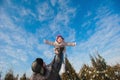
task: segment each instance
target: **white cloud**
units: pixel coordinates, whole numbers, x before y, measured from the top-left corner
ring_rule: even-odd
[[[39,28],[37,31],[37,36],[38,34],[40,38],[45,38],[49,39],[50,38],[54,38],[55,40],[56,35],[61,34],[61,35],[65,35],[65,33],[68,37],[65,39],[68,40],[75,41],[75,34],[76,34],[74,29],[73,29],[68,26],[70,22],[75,15],[76,11],[76,8],[69,7],[68,4],[67,6],[68,1],[63,2],[61,1],[56,2],[58,3],[57,11],[58,10],[57,14],[55,14],[54,15],[53,10],[47,2],[46,2],[42,4],[37,7],[38,8],[39,16],[41,16],[41,21],[44,20],[49,20],[49,18],[51,18],[51,17],[50,17],[47,16],[51,16],[53,17],[52,18],[50,21],[51,22],[45,25],[42,25],[42,28]],[[49,13],[48,15],[48,8],[50,12]],[[45,7],[46,6],[48,7]]]
[[[118,64],[120,64],[119,60],[120,62],[120,56],[116,56],[114,57],[113,57],[107,60],[107,64],[111,65],[112,66]]]
[[[27,77],[31,77],[32,73],[31,67],[30,69],[29,67],[26,71],[26,75]]]
[[[90,17],[92,14],[91,10],[90,12],[89,10],[85,16],[86,17]]]
[[[33,23],[33,19],[36,20],[38,20],[35,12],[31,11],[33,10],[29,8],[27,8],[23,5],[18,5],[14,2],[10,0],[5,0],[4,2],[3,0],[2,6],[0,8],[1,10],[5,10],[4,11],[9,17],[9,18],[15,22],[15,24],[23,25],[24,22]],[[26,2],[29,4],[30,1]],[[20,1],[23,2],[24,4],[24,1]]]
[[[74,41],[75,39],[75,34],[76,34],[74,29],[73,29],[68,26],[71,20],[71,18],[72,20],[75,15],[76,11],[76,9],[74,8],[72,8],[65,4],[67,4],[67,1],[63,2],[62,1],[58,1],[59,7],[58,9],[60,9],[57,14],[54,18],[52,22],[51,20],[50,29],[53,33],[53,37],[54,36],[58,34],[65,35],[66,34],[69,36],[65,39],[68,40]]]
[[[62,26],[60,27],[65,27],[69,25],[67,24],[69,24],[71,19],[75,16],[76,10],[75,8],[72,8],[68,6],[62,5],[61,7],[61,4],[59,4],[61,8],[62,6],[63,8],[59,10],[52,23],[55,24]]]
[[[47,38],[51,37],[52,33],[49,27],[49,24],[48,26],[44,26],[41,28],[37,29],[36,33],[36,37],[37,35],[40,39],[44,39],[42,41],[42,43],[45,38],[46,36]]]
[[[83,65],[84,64],[88,64],[89,65],[90,64],[89,55],[86,53],[85,53],[74,51],[72,55],[69,53],[68,54],[68,58],[73,67],[76,71],[78,73],[81,68]]]
[[[12,24],[14,22],[9,18],[7,18],[9,17],[4,14],[5,13],[4,10],[1,10],[0,13],[1,13],[0,18],[1,22],[0,20],[0,28],[4,29],[8,29],[12,30],[16,28],[14,26],[16,25]],[[6,23],[5,24],[5,22],[6,22]]]
[[[19,61],[14,59],[14,60],[11,61],[11,64],[15,64],[16,66],[20,66],[19,63]]]
[[[35,18],[36,18],[36,17],[35,13],[30,10],[30,9],[23,7],[18,8],[16,5],[16,7],[18,12],[21,17],[29,16],[30,17],[31,16]]]
[[[54,53],[53,54],[53,50],[52,53],[49,49],[48,51],[44,51],[43,55],[44,54],[47,58],[52,58]]]
[[[11,58],[16,59],[21,61],[26,62],[28,58],[26,54],[27,53],[22,50],[23,49],[18,49],[11,46],[3,46],[0,50],[1,53],[6,54],[6,57],[13,57]],[[3,56],[5,55],[0,55]],[[8,61],[7,63],[9,63]],[[1,51],[1,49],[2,49],[2,50]]]
[[[84,47],[84,49],[89,48],[91,50],[95,48],[97,46],[100,50],[106,47],[107,46],[115,44],[115,42],[119,40],[119,36],[118,33],[120,30],[119,25],[120,27],[119,23],[118,25],[120,19],[115,16],[112,16],[112,15],[108,17],[106,17],[97,22],[97,24],[100,24],[95,26],[98,26],[96,28],[96,32],[89,38],[87,42],[79,44],[81,45],[79,46],[83,49]],[[100,28],[101,27],[101,29],[97,29]],[[108,18],[110,17],[111,19]],[[107,23],[106,21],[107,19]],[[85,48],[84,46],[85,44]]]
[[[88,40],[81,43],[81,42],[75,47],[77,48],[73,48],[73,52],[75,52],[75,54],[73,54],[80,57],[78,58],[74,58],[74,55],[72,58],[71,56],[70,60],[73,64],[73,67],[74,65],[76,70],[78,73],[78,69],[79,70],[77,66],[83,66],[81,65],[82,61],[84,63],[89,63],[87,62],[91,60],[88,58],[89,54],[94,54],[94,53],[96,49],[99,53],[99,54],[103,56],[108,64],[108,65],[112,64],[119,63],[119,61],[120,53],[119,55],[120,49],[120,23],[119,25],[120,21],[120,16],[116,14],[112,14],[108,9],[104,14],[101,12],[100,13],[98,8],[98,13],[97,13],[98,15],[93,19],[97,19],[96,23],[96,27],[95,32],[89,39],[88,37]],[[81,62],[78,62],[79,60]],[[85,54],[83,55],[80,54]],[[78,63],[76,64],[77,61]],[[84,60],[85,58],[85,62]]]
[[[1,57],[0,60],[1,58],[0,63],[0,65],[1,63],[3,67],[7,67],[3,69],[7,69],[10,68],[10,64],[16,64],[15,68],[16,67],[19,67],[17,68],[21,67],[20,65],[21,63],[27,65],[29,65],[30,64],[28,60],[31,55],[33,59],[34,58],[38,56],[40,51],[38,47],[40,44],[36,36],[31,34],[28,32],[27,32],[21,27],[14,23],[14,21],[9,17],[11,16],[8,16],[6,12],[3,11],[5,10],[1,10],[0,15],[1,13],[0,18],[0,41],[3,43],[0,43],[0,51],[2,59]],[[25,69],[23,68],[22,68],[23,70]],[[5,60],[7,59],[8,61]],[[42,52],[41,54],[43,54]]]
[[[74,14],[74,9],[70,8],[66,9],[66,13],[64,13],[64,11],[58,13],[58,14],[55,18],[54,11],[46,2],[41,5],[38,5],[37,8],[39,15],[39,20],[42,21],[49,20],[53,18],[55,19],[51,20],[51,24],[53,21],[54,23],[49,25],[49,24],[45,27],[41,29],[39,29],[37,35],[34,35],[24,30],[24,28],[16,23],[15,24],[15,20],[18,21],[20,21],[20,23],[24,22],[24,17],[30,15],[36,18],[35,14],[30,10],[20,6],[19,8],[17,5],[14,5],[14,7],[12,2],[10,2],[9,5],[12,10],[16,11],[16,14],[20,16],[18,17],[17,17],[13,14],[9,14],[9,10],[7,13],[6,8],[4,8],[0,9],[1,10],[0,13],[1,14],[0,17],[0,41],[3,43],[0,43],[0,53],[5,53],[0,56],[5,58],[3,59],[2,57],[2,61],[0,64],[4,64],[7,68],[11,67],[8,65],[12,64],[16,64],[14,67],[17,71],[16,67],[18,68],[20,67],[19,71],[22,72],[24,71],[20,71],[21,69],[23,70],[27,69],[22,67],[24,66],[20,66],[21,64],[21,63],[26,66],[30,64],[28,60],[29,60],[29,57],[34,58],[39,57],[37,56],[43,57],[48,59],[54,56],[53,50],[50,49],[50,46],[42,44],[44,42],[40,42],[44,37],[48,37],[49,40],[49,36],[48,35],[52,35],[51,37],[55,37],[55,35],[57,32],[53,35],[53,32],[52,34],[50,33],[54,31],[55,30],[56,32],[56,30],[60,31],[60,33],[64,34],[64,32],[68,33],[68,39],[75,38],[75,33],[74,29],[67,27],[71,14]],[[53,25],[57,26],[59,23],[59,28],[53,30],[51,26]],[[63,12],[65,18],[60,18],[63,17],[62,14]],[[62,31],[60,30],[64,28],[65,28],[64,31]],[[66,26],[64,27],[60,27],[61,25]],[[9,61],[6,61],[7,58],[9,58]],[[74,34],[72,35],[71,36],[71,31]],[[61,23],[58,22],[60,21]],[[49,15],[48,13],[49,11]]]
[[[9,69],[11,64],[15,64],[17,65],[13,66],[14,70],[17,71],[16,67],[19,68],[19,74],[22,74],[26,68],[30,67],[30,62],[33,61],[29,59],[35,59],[37,57],[48,58],[45,60],[48,60],[53,56],[55,55],[52,52],[54,51],[50,50],[50,46],[46,45],[43,44],[43,42],[42,38],[45,36],[47,37],[49,35],[44,35],[42,34],[47,32],[45,30],[43,27],[44,30],[42,31],[43,33],[37,35],[32,34],[24,30],[25,29],[21,27],[14,23],[14,20],[10,17],[8,13],[6,13],[4,9],[0,11],[0,37],[1,35],[0,40],[3,43],[0,43],[0,53],[2,53],[4,54],[1,54],[0,61],[0,65],[7,68],[4,68],[5,70]],[[29,9],[27,13],[24,7],[23,10],[24,14],[20,16],[23,17],[21,16],[25,16],[29,13]],[[27,67],[25,67],[21,66],[24,65],[25,66]],[[38,36],[41,35],[41,37]],[[7,59],[8,61],[5,60]],[[22,65],[20,64],[22,63]],[[51,51],[48,51],[49,50]]]
[[[43,3],[38,5],[37,8],[38,13],[38,17],[40,21],[44,21],[52,19],[54,16],[54,11],[50,6],[48,3],[49,2],[45,2]],[[48,15],[48,13],[49,13],[49,14]]]
[[[1,60],[0,63],[1,67],[0,65],[0,71],[2,71],[3,70],[7,68],[8,63],[5,62]],[[4,69],[3,69],[3,68],[4,68]]]
[[[50,1],[53,7],[54,6],[55,6],[57,2],[57,0],[50,0]]]
[[[49,45],[45,45],[45,43],[37,46],[39,50],[43,50],[44,51],[49,49],[51,47]]]

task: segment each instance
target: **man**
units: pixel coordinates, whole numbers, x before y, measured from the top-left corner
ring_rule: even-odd
[[[36,58],[36,59],[32,64],[32,69],[33,73],[30,79],[31,80],[61,80],[60,75],[59,77],[59,73],[61,66],[63,58],[63,53],[64,47],[60,47],[58,50],[57,48],[58,52],[58,57],[61,59],[59,61],[55,59],[57,57],[55,56],[53,60],[49,65],[45,65],[45,64],[42,58]]]

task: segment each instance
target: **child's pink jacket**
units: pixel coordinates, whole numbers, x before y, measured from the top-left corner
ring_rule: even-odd
[[[43,41],[47,44],[52,45],[56,48],[69,46],[75,46],[77,44],[74,42],[64,42],[64,41],[60,43],[56,42],[58,41],[52,42],[47,40]],[[64,50],[64,52],[65,52],[65,51]]]

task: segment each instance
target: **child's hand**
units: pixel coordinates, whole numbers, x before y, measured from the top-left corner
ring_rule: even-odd
[[[74,42],[73,41],[72,46],[76,46],[76,42]]]
[[[45,40],[44,38],[44,43],[54,46],[54,42],[52,42],[48,40]]]
[[[75,41],[74,46],[76,46],[76,42]]]

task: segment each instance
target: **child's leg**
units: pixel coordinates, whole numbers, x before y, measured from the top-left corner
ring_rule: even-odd
[[[54,48],[54,52],[57,56],[59,54],[58,49],[59,48]]]
[[[56,53],[55,60],[59,62],[60,60],[60,56],[59,51],[60,53],[60,48],[56,47],[54,49],[55,55]],[[65,48],[62,53],[62,55],[65,51]],[[61,61],[63,62],[63,58],[62,59]],[[63,56],[64,56],[63,54],[62,58]]]

